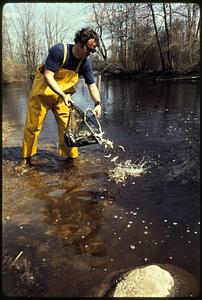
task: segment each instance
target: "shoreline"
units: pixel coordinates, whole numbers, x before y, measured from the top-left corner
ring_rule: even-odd
[[[141,71],[125,70],[119,71],[116,70],[116,72],[112,71],[107,71],[101,72],[100,71],[101,75],[111,78],[128,79],[150,80],[159,81],[165,81],[170,80],[168,81],[174,80],[172,81],[183,80],[190,80],[199,81],[200,79],[200,71],[196,70],[188,71],[174,71],[170,70],[158,71],[154,70],[144,71],[145,70]]]
[[[125,69],[125,70],[115,69],[117,70],[95,70],[94,75],[100,75],[106,78],[118,79],[127,80],[135,79],[136,80],[143,80],[164,81],[180,81],[184,80],[193,81],[200,81],[200,70],[179,71],[167,70],[143,70],[137,71]],[[29,78],[26,79],[21,79],[17,80],[17,79],[10,81],[2,81],[2,86],[11,85],[11,84],[27,82],[31,79]]]

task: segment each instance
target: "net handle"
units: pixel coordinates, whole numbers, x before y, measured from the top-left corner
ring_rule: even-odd
[[[94,112],[90,109],[88,109],[84,114],[84,121],[87,126],[90,130],[99,144],[101,144],[101,143],[98,137],[99,137],[98,134],[97,136],[87,122],[86,118],[87,112],[87,111],[91,111],[94,115]],[[102,134],[101,124],[100,126],[100,124],[97,118],[96,117],[97,124],[98,122],[99,130]]]

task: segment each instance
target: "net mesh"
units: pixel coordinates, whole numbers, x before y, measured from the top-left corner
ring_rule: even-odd
[[[103,136],[102,135],[102,132],[101,127],[96,117],[91,109],[88,109],[84,112],[77,106],[73,103],[70,108],[70,111],[69,118],[67,126],[64,137],[66,145],[69,147],[80,147],[99,143],[99,137]]]

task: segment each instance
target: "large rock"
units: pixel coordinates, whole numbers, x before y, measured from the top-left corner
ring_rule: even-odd
[[[165,297],[169,296],[172,292],[174,288],[175,283],[173,278],[169,272],[155,265],[151,265],[140,269],[133,270],[124,275],[123,279],[118,283],[113,293],[113,297],[128,297],[133,296],[142,297],[154,296],[161,297]]]
[[[193,275],[182,269],[174,265],[166,264],[154,264],[135,268],[127,271],[121,272],[117,274],[114,273],[104,280],[102,284],[94,290],[92,296],[119,297],[193,297],[199,295],[199,285],[196,279]]]

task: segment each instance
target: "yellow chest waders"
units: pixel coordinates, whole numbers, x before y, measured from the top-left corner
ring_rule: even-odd
[[[47,112],[51,108],[57,121],[58,130],[59,144],[58,151],[58,155],[66,157],[77,158],[78,156],[78,148],[76,147],[68,148],[64,141],[64,132],[66,128],[69,116],[69,108],[65,104],[62,98],[55,93],[46,83],[43,75],[40,71],[43,66],[39,66],[36,71],[34,80],[30,94],[28,102],[28,107],[25,126],[22,153],[23,158],[32,157],[37,151],[37,142],[42,126],[44,120]],[[79,78],[78,73],[79,68],[82,62],[81,59],[75,71],[63,69],[62,67],[67,59],[67,46],[68,45],[64,44],[64,57],[63,62],[58,71],[54,75],[55,79],[62,90],[64,92],[69,95],[70,99],[73,93],[75,93],[74,85],[77,83]]]

